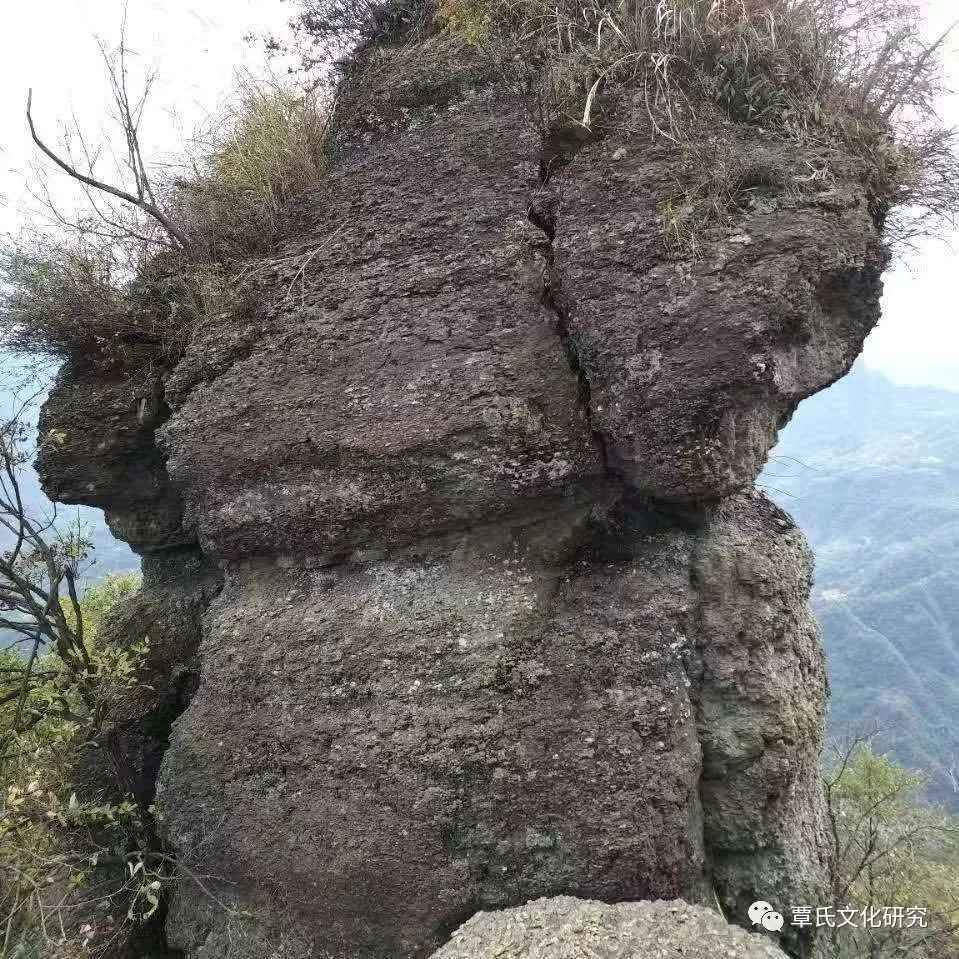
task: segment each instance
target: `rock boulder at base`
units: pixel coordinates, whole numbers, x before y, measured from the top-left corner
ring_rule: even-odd
[[[611,905],[564,896],[539,900],[517,908],[477,914],[455,932],[450,942],[432,955],[431,959],[592,959],[782,959],[786,955],[769,940],[726,924],[716,912],[680,901],[633,902]]]

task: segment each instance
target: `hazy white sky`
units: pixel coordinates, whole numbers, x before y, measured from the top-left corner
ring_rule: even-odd
[[[245,35],[282,32],[291,14],[289,4],[278,0],[3,0],[3,29],[0,33],[0,193],[0,232],[14,230],[24,218],[24,173],[35,154],[28,137],[24,115],[27,89],[34,88],[34,120],[48,143],[76,121],[90,142],[103,142],[102,130],[111,104],[96,36],[115,48],[126,8],[133,91],[141,88],[138,80],[153,69],[158,73],[142,133],[146,157],[173,156],[195,127],[224,102],[237,68],[263,69],[263,45],[246,43]],[[66,178],[57,173],[57,182],[67,187]]]
[[[136,51],[135,70],[155,67],[160,72],[143,138],[149,155],[172,154],[197,123],[223,102],[236,67],[261,68],[262,50],[243,41],[248,33],[282,32],[291,8],[280,0],[125,0],[5,0],[0,46],[0,232],[14,231],[29,214],[24,206],[23,175],[32,155],[22,115],[28,86],[33,86],[35,119],[50,139],[75,117],[90,139],[97,139],[108,101],[94,35],[100,34],[109,42],[117,41],[124,4],[128,12],[130,46]],[[959,388],[959,240],[957,236],[950,247],[931,243],[888,277],[884,318],[866,346],[866,362],[901,383]],[[959,13],[956,0],[915,0],[928,12],[931,33],[941,29]],[[959,88],[959,56],[953,43],[948,57],[955,84]],[[959,100],[953,98],[944,105],[944,114],[959,123]]]

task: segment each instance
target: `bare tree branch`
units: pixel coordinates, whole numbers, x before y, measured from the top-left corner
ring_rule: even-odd
[[[137,132],[133,116],[130,112],[125,92],[121,94],[123,98],[121,107],[128,147],[134,160],[133,168],[137,185],[138,195],[85,174],[55,152],[42,140],[37,132],[32,113],[32,88],[27,95],[26,116],[32,140],[41,152],[72,178],[84,185],[117,198],[138,208],[157,221],[183,251],[188,254],[193,250],[190,239],[157,204],[153,198],[153,192],[146,177],[139,145]]]

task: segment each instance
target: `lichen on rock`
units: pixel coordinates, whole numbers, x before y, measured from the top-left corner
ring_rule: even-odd
[[[681,902],[643,902],[612,905],[563,897],[538,901],[497,913],[479,913],[455,932],[450,943],[434,953],[432,959],[496,959],[505,955],[515,959],[578,959],[595,954],[614,959],[712,959],[720,954],[728,959],[783,959],[784,954],[766,940],[726,925],[715,912]]]

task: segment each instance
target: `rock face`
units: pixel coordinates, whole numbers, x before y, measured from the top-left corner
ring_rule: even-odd
[[[126,539],[142,556],[142,587],[136,595],[112,609],[98,629],[97,642],[122,648],[141,647],[146,650],[139,679],[113,708],[95,749],[78,750],[72,776],[76,792],[88,800],[134,801],[145,811],[155,801],[158,770],[169,743],[172,724],[191,700],[198,680],[198,653],[204,613],[223,583],[219,565],[197,547],[194,534],[183,527],[180,497],[170,484],[163,459],[154,442],[154,430],[164,414],[160,384],[154,377],[103,375],[87,364],[75,362],[64,365],[41,415],[37,470],[50,498],[103,507],[113,533]],[[163,948],[162,910],[131,931],[129,940],[123,942],[99,910],[93,911],[88,890],[66,894],[60,901],[65,928],[81,928],[90,918],[99,935],[86,943],[92,953],[109,957],[164,959],[178,955]],[[141,819],[145,829],[153,828],[152,815]],[[102,876],[104,889],[109,889],[110,877]]]
[[[603,141],[583,150],[549,183],[562,197],[555,224],[555,253],[549,282],[590,394],[591,425],[603,442],[609,468],[631,487],[673,503],[714,503],[755,481],[782,426],[800,401],[846,373],[878,316],[876,279],[882,256],[875,246],[875,229],[862,196],[849,183],[835,185],[807,207],[759,200],[751,187],[762,180],[784,182],[799,175],[803,159],[791,145],[766,145],[727,129],[730,174],[756,210],[692,260],[663,257],[661,232],[655,230],[669,186],[673,159],[667,151],[643,149],[642,144]]]
[[[39,424],[40,441],[36,467],[46,493],[54,500],[102,508],[113,533],[142,555],[194,543],[196,537],[182,527],[182,503],[179,493],[171,486],[164,460],[155,443],[155,430],[163,416],[162,384],[154,375],[106,376],[93,367],[76,360],[65,364],[43,409]]]
[[[719,955],[731,959],[785,959],[785,954],[764,939],[727,925],[715,912],[681,902],[644,902],[610,905],[564,897],[538,900],[524,907],[477,915],[455,932],[450,943],[434,953],[432,959],[497,959],[506,955],[514,959],[582,959],[587,956],[601,955],[606,959],[712,959]]]
[[[163,759],[159,790],[169,841],[184,868],[168,923],[169,941],[190,957],[309,955],[362,959],[426,956],[475,911],[563,893],[611,902],[657,898],[715,902],[740,924],[757,898],[781,905],[821,902],[828,868],[818,767],[826,693],[820,634],[808,611],[811,557],[793,522],[751,487],[781,426],[801,399],[846,373],[877,317],[883,250],[854,172],[813,197],[774,196],[710,237],[694,258],[664,248],[659,211],[674,182],[675,155],[643,134],[614,133],[587,146],[543,183],[540,140],[525,104],[495,87],[469,87],[399,110],[401,121],[344,131],[326,189],[297,205],[280,255],[260,266],[253,316],[204,330],[159,386],[100,382],[92,372],[68,368],[46,408],[47,451],[41,464],[47,487],[65,499],[105,506],[115,529],[151,557],[185,547],[224,574],[223,592],[204,591],[199,681]],[[628,944],[663,922],[663,907],[583,908]],[[756,143],[733,129],[729,149],[744,164],[756,164]],[[782,179],[796,160],[770,147],[761,161]],[[787,926],[781,942],[792,955],[807,955],[814,945]],[[194,590],[168,566],[166,595]],[[778,954],[743,938],[742,956]],[[74,437],[96,437],[95,454]]]
[[[197,547],[194,533],[183,527],[181,496],[172,486],[153,434],[165,412],[161,383],[155,376],[103,374],[89,365],[76,361],[65,364],[43,409],[39,425],[40,441],[36,467],[46,493],[54,500],[103,507],[110,529],[142,555],[143,584],[139,593],[112,611],[100,629],[100,642],[125,647],[144,644],[148,650],[142,686],[123,703],[99,752],[85,776],[94,790],[106,788],[132,794],[145,805],[152,803],[160,761],[168,745],[171,724],[190,700],[197,680],[197,656],[204,612],[222,585],[222,574],[217,564]]]

